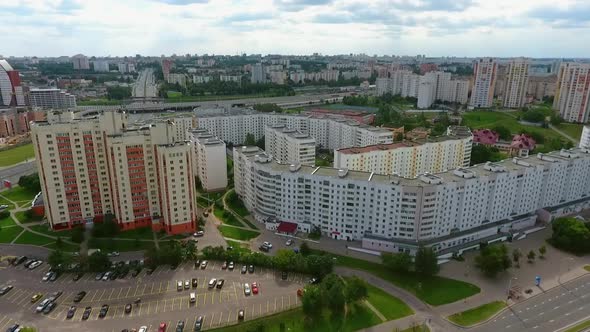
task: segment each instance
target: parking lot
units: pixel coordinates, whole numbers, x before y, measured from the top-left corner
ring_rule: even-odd
[[[168,267],[159,267],[149,276],[144,268],[136,278],[128,274],[126,278],[106,281],[95,281],[95,274],[87,273],[79,281],[73,281],[73,274],[62,274],[55,282],[41,281],[43,275],[50,269],[45,263],[32,272],[21,266],[1,269],[0,286],[10,284],[15,287],[4,296],[0,296],[0,330],[4,330],[15,322],[36,326],[39,331],[49,331],[58,327],[62,330],[70,330],[103,331],[108,330],[119,331],[124,328],[137,328],[142,325],[153,326],[154,331],[161,322],[170,322],[174,326],[178,320],[185,320],[186,330],[192,330],[192,325],[198,316],[204,316],[204,330],[237,322],[237,312],[242,308],[245,312],[245,321],[288,309],[301,305],[295,291],[301,287],[307,277],[299,274],[290,273],[287,280],[281,280],[281,272],[263,268],[256,268],[254,273],[241,274],[239,264],[233,271],[221,269],[222,263],[210,261],[206,269],[196,269],[193,263],[186,263],[173,270]],[[56,308],[48,314],[36,313],[35,309],[39,302],[49,294],[56,291],[64,291],[58,299]],[[188,289],[177,290],[176,281],[197,279],[197,287]],[[246,296],[244,292],[244,283],[258,282],[259,293]],[[223,289],[210,289],[207,284],[211,278],[225,279]],[[97,317],[102,304],[109,304],[109,310],[104,318]],[[86,306],[92,307],[92,313],[86,322],[81,319]],[[72,319],[65,318],[70,305],[75,305],[77,309]],[[72,302],[79,291],[87,291],[86,296],[78,303]],[[130,313],[125,313],[124,308],[126,304],[133,303],[138,297],[141,301],[134,305]],[[39,292],[44,295],[41,300],[31,303],[31,297]],[[195,293],[195,303],[189,303],[189,293]]]

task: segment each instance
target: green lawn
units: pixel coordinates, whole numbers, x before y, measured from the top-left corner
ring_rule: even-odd
[[[215,207],[214,208],[214,215],[225,224],[234,226],[243,227],[244,227],[243,223],[242,223],[234,216],[228,211]]]
[[[246,241],[256,237],[260,235],[260,233],[256,231],[247,230],[234,227],[230,226],[221,225],[218,229],[224,237],[240,240]]]
[[[231,209],[237,214],[242,217],[246,217],[250,214],[240,198],[238,196],[233,189],[227,194],[226,198],[226,202],[229,208]]]
[[[155,246],[153,241],[145,241],[123,240],[110,239],[100,238],[91,238],[89,241],[89,248],[94,249],[99,249],[107,251],[117,251],[121,252],[132,251],[141,251],[149,249]]]
[[[590,320],[586,320],[586,321],[580,323],[572,327],[567,329],[565,332],[582,332],[587,331],[587,330],[590,326]]]
[[[336,264],[355,269],[364,270],[392,283],[397,286],[403,288],[412,293],[425,302],[433,306],[437,306],[454,302],[471,296],[480,292],[480,288],[472,284],[461,281],[437,276],[431,277],[426,277],[410,273],[407,274],[393,273],[387,269],[381,264],[350,257],[326,253],[329,255],[337,258]]]
[[[579,140],[580,139],[583,128],[583,124],[578,124],[562,123],[557,126],[557,128],[561,130],[573,138],[577,140]]]
[[[413,314],[413,310],[402,301],[396,297],[392,296],[381,289],[374,286],[368,284],[368,296],[367,300],[382,314],[389,320],[393,320],[401,318]]]
[[[503,126],[510,130],[512,134],[517,134],[522,131],[525,130],[529,132],[537,132],[543,135],[546,140],[553,138],[562,138],[562,136],[550,129],[543,128],[532,126],[528,126],[520,124],[517,119],[503,112],[479,111],[474,111],[472,112],[468,112],[463,115],[463,124],[473,129],[488,128],[492,128],[495,126]]]
[[[0,151],[0,167],[8,166],[13,165],[28,159],[34,158],[34,153],[33,146],[32,143],[20,146],[11,149]]]
[[[177,91],[167,91],[167,98],[180,98],[182,97],[182,93]]]
[[[417,325],[412,327],[411,327],[401,331],[399,332],[430,332],[430,329],[425,325]]]
[[[31,192],[24,188],[19,186],[15,186],[11,189],[5,190],[1,194],[8,199],[15,202],[19,203],[20,207],[31,203],[34,198],[38,192]]]
[[[29,223],[38,222],[44,219],[42,218],[44,217],[39,217],[33,216],[26,211],[19,211],[14,213],[19,222],[24,223]]]
[[[589,272],[590,272],[590,265],[586,265],[585,267],[584,265],[584,269]]]
[[[258,230],[258,227],[247,219],[245,217],[243,220],[249,227],[253,229]]]
[[[34,225],[30,226],[30,228],[35,231],[51,236],[61,237],[63,239],[70,239],[70,238],[72,234],[72,230],[66,230],[54,231],[47,225]]]
[[[13,204],[7,200],[3,197],[0,197],[0,205],[8,205],[8,210],[14,209],[15,208],[14,204]],[[0,195],[4,194],[2,193],[4,192],[0,192]]]
[[[20,244],[25,244],[38,245],[40,246],[55,242],[55,240],[51,238],[33,233],[28,231],[25,231],[15,242],[15,243]]]
[[[473,325],[481,322],[491,317],[495,314],[501,310],[506,307],[506,303],[502,301],[495,301],[480,306],[475,308],[454,314],[448,317],[449,320],[457,324],[465,327]]]
[[[302,332],[306,331],[323,332],[340,331],[344,332],[355,331],[373,326],[381,323],[381,320],[369,309],[363,305],[355,305],[348,308],[348,313],[346,318],[342,323],[342,320],[331,321],[328,313],[324,314],[318,322],[311,326],[305,326],[305,320],[304,315],[301,309],[296,309],[261,318],[230,326],[212,330],[216,332],[236,332],[253,331],[260,326],[264,326],[264,332],[280,332],[284,331],[293,332]],[[281,329],[281,323],[284,326],[284,330]],[[248,311],[244,313],[248,318]],[[342,324],[342,326],[337,325]]]
[[[15,227],[8,227],[0,229],[0,243],[10,243],[23,229],[19,226]]]
[[[0,219],[0,229],[6,226],[9,226],[16,225],[16,224],[12,217],[10,215],[8,216]]]
[[[141,227],[143,228],[139,228],[131,230],[123,231],[119,232],[116,236],[118,238],[131,239],[135,239],[135,238],[151,240],[153,239],[153,232],[151,228],[152,227]]]

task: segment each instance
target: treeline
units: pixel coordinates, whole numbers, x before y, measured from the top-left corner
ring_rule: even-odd
[[[290,96],[295,95],[294,89],[286,85],[279,85],[271,83],[253,84],[245,80],[240,83],[227,81],[213,80],[209,82],[198,84],[188,83],[186,87],[184,87],[178,84],[163,84],[160,90],[160,94],[163,98],[167,96],[167,91],[173,90],[178,91],[187,96],[218,95],[239,95],[262,94],[270,96]]]
[[[132,94],[131,87],[117,86],[113,86],[111,87],[107,87],[107,98],[110,100],[121,100],[130,98]]]

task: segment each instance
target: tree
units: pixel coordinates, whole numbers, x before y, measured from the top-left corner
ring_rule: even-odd
[[[363,280],[355,276],[354,276],[347,280],[344,292],[345,294],[345,298],[347,303],[351,303],[359,301],[364,299],[368,296],[368,292],[367,283]]]
[[[515,248],[512,253],[512,258],[514,262],[519,269],[520,266],[519,261],[522,256],[522,255],[521,251],[517,248]]]
[[[89,271],[94,272],[99,272],[106,271],[111,265],[111,263],[108,257],[105,252],[99,251],[97,251],[88,257],[88,261],[87,262]]]
[[[82,243],[84,240],[84,231],[83,227],[79,226],[80,227],[74,227],[72,230],[72,231],[70,239],[73,242],[78,243]]]
[[[512,135],[510,129],[507,128],[507,127],[500,125],[496,125],[491,129],[497,133],[498,133],[500,139],[505,140],[510,140],[512,139]]]
[[[320,316],[322,311],[322,294],[319,286],[313,285],[309,285],[305,287],[301,300],[302,304],[302,309],[305,315],[310,318],[314,319]]]
[[[536,256],[535,252],[532,249],[527,255],[528,262],[531,263],[533,262]]]
[[[323,255],[308,255],[306,258],[307,271],[312,275],[320,279],[332,272],[333,268],[333,260],[329,256]]]
[[[247,133],[246,136],[244,143],[244,145],[246,145],[251,146],[256,144],[256,140],[254,135],[251,133]]]
[[[586,225],[581,221],[575,218],[567,217],[569,218],[559,218],[552,222],[552,236],[550,240],[551,244],[559,248],[576,253],[581,254],[590,252],[590,231],[587,225]]]
[[[63,241],[61,237],[59,236],[58,236],[55,243],[56,247],[61,249],[63,245]]]
[[[311,248],[309,246],[306,241],[302,242],[302,243],[299,248],[299,252],[304,256],[308,256],[311,252]]]
[[[438,261],[435,253],[432,248],[420,247],[417,252],[414,261],[414,270],[419,274],[426,276],[431,276],[436,275],[439,271]]]
[[[118,100],[127,99],[131,97],[132,93],[131,94],[131,89],[130,87],[118,86],[110,86],[112,87],[107,87],[107,98],[113,100]]]
[[[62,251],[58,249],[50,253],[48,257],[48,263],[54,271],[55,270],[61,270],[63,271],[65,260],[66,260],[65,255]]]
[[[522,115],[522,119],[526,121],[531,122],[537,123],[542,122],[545,120],[545,116],[543,112],[539,110],[528,110]]]
[[[34,193],[41,191],[40,180],[37,172],[32,174],[19,177],[18,186],[22,187],[31,192],[36,192]]]
[[[511,261],[508,254],[508,248],[503,244],[497,244],[493,245],[489,245],[485,247],[481,250],[479,255],[475,259],[476,267],[480,269],[486,276],[493,277],[499,272],[505,271],[507,269],[511,266]]]
[[[547,250],[545,245],[544,245],[540,247],[538,251],[539,251],[539,256],[542,260],[543,259],[545,258],[546,250]]]
[[[287,270],[291,265],[292,267],[295,261],[295,256],[297,255],[293,250],[285,249],[279,249],[276,254],[274,258],[274,262],[276,267],[281,270]]]
[[[409,272],[412,265],[412,259],[409,254],[404,252],[404,253],[393,254],[391,253],[382,253],[381,258],[382,262],[386,267],[395,272]]]
[[[341,278],[337,275],[333,274],[328,274],[322,281],[321,286],[323,298],[325,299],[328,307],[331,311],[333,315],[337,315],[343,312],[346,301],[344,294],[344,283]]]
[[[554,115],[551,115],[551,119],[550,121],[552,125],[556,126],[562,123],[563,121],[563,120],[560,115],[556,114],[552,114]]]
[[[484,163],[488,161],[498,161],[504,158],[500,154],[498,149],[494,147],[489,147],[481,144],[472,146],[471,158],[470,164],[473,165]]]

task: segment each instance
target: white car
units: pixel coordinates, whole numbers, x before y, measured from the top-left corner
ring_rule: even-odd
[[[187,289],[191,288],[190,287],[190,282],[189,280],[185,280],[184,284],[184,288]]]
[[[217,282],[217,279],[216,278],[212,278],[209,282],[208,285],[209,289],[210,288],[216,287],[215,286]]]
[[[265,246],[269,248],[270,249],[272,249],[272,244],[269,242],[265,241],[264,243],[263,241],[263,246]]]
[[[39,304],[36,308],[36,312],[38,313],[42,312],[45,307],[51,302],[49,299],[44,299],[43,301],[39,303]]]
[[[292,245],[293,241],[292,239],[288,239],[286,242],[286,246],[288,246]]]
[[[109,271],[105,273],[102,278],[102,281],[106,281],[109,280],[109,279],[112,274],[112,273],[113,272]]]
[[[44,262],[37,260],[39,261],[36,261],[32,263],[27,267],[31,270],[32,270],[36,268],[42,264]]]
[[[205,269],[207,266],[208,262],[205,260],[203,261],[202,261],[201,265],[201,269]]]
[[[250,296],[251,292],[250,285],[247,283],[245,283],[244,286],[244,294],[248,296],[249,294]]]
[[[138,331],[139,332],[147,332],[147,326],[141,326]]]
[[[183,282],[180,280],[178,280],[177,283],[177,290],[180,291],[183,289]]]
[[[53,273],[52,272],[48,272],[43,276],[42,281],[48,281],[51,277]]]
[[[191,292],[189,296],[189,302],[191,303],[195,303],[196,301],[196,294],[193,292]]]

